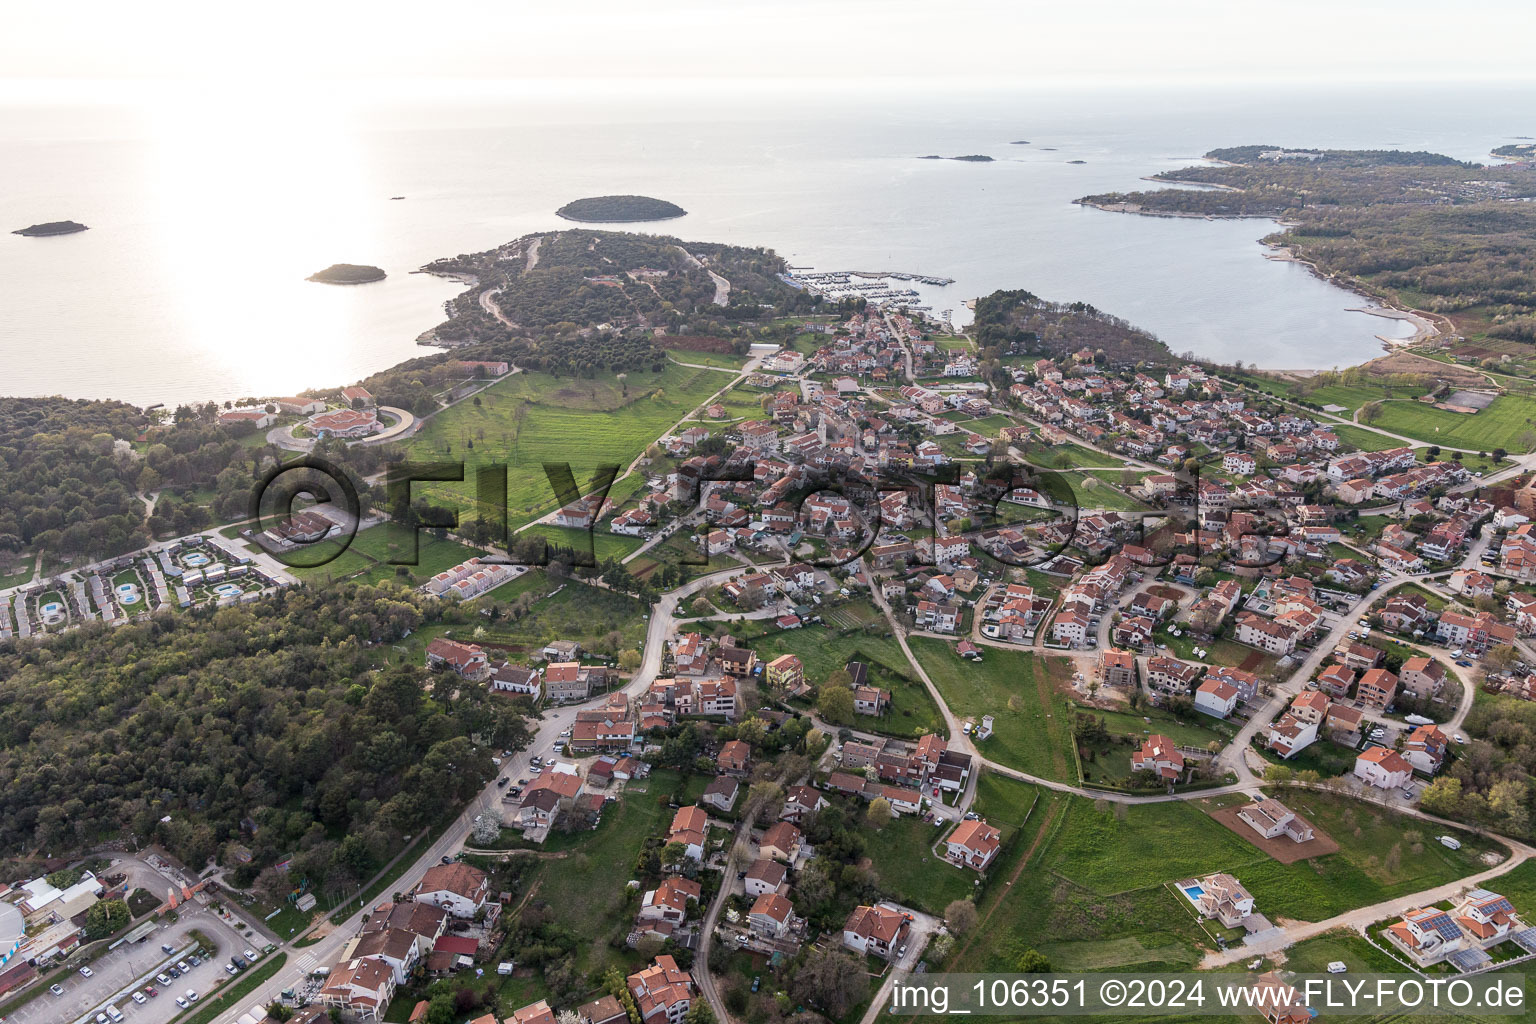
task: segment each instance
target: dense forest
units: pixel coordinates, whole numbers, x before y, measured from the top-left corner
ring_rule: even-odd
[[[345,892],[383,865],[404,840],[474,793],[492,773],[491,749],[525,742],[524,721],[510,702],[494,701],[479,687],[468,687],[455,699],[423,692],[423,669],[414,662],[375,669],[382,645],[398,640],[434,614],[434,605],[400,588],[350,585],[316,590],[288,590],[247,605],[148,618],[112,631],[90,625],[0,657],[0,853],[14,857],[64,853],[118,837],[159,842],[196,869],[216,857],[245,885],[265,866],[292,857],[291,878],[306,877],[325,892]],[[250,863],[240,863],[232,843],[251,850]]]
[[[1114,365],[1144,362],[1171,362],[1172,355],[1164,344],[1149,333],[1083,302],[1052,303],[1023,290],[1001,290],[976,299],[973,328],[984,360],[1023,355],[1045,356],[1055,359],[1068,358],[1085,348],[1094,353],[1096,360]]]
[[[11,551],[39,547],[70,555],[107,556],[140,546],[145,542],[144,507],[134,493],[140,468],[136,454],[115,442],[136,437],[149,422],[135,407],[122,403],[51,398],[0,398],[0,550]]]
[[[1536,196],[1536,168],[1521,164],[1486,167],[1423,152],[1282,150],[1264,145],[1214,150],[1206,156],[1226,163],[1185,168],[1156,175],[1153,179],[1204,184],[1210,189],[1180,188],[1087,196],[1077,202],[1126,212],[1219,217],[1252,216],[1280,218],[1287,227],[1264,241],[1289,248],[1296,257],[1314,263],[1324,274],[1349,276],[1374,290],[1401,295],[1416,307],[1446,313],[1482,306],[1495,323],[1491,336],[1536,342],[1536,207],[1526,200]]]

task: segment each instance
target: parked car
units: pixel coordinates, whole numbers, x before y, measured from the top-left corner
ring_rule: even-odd
[[[166,973],[162,972],[156,975],[156,980],[162,985],[169,985],[171,978]]]
[[[258,956],[252,949],[247,949],[242,952],[244,956],[250,963],[254,964],[258,957]]]
[[[171,954],[175,952],[175,947],[167,943],[161,945],[161,951],[167,954]]]
[[[141,991],[135,991],[131,993],[131,997],[134,1002],[141,1005],[147,1002],[147,998]]]
[[[93,977],[93,971],[87,966],[83,966],[79,968],[79,974],[85,978],[89,978]]]
[[[159,990],[153,986],[146,985],[143,991],[148,996],[152,998],[157,997],[159,993]]]
[[[63,988],[57,984],[50,985],[49,991],[55,996],[62,996],[64,992]]]
[[[189,1006],[188,1001],[182,996],[175,997],[175,1001],[179,1007],[186,1008]]]

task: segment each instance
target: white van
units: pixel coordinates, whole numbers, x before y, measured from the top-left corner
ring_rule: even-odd
[[[108,1016],[114,1024],[121,1024],[124,1019],[123,1014],[113,1005],[106,1006],[106,1012]]]

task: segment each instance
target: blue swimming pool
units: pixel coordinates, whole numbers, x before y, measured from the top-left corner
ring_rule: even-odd
[[[1196,885],[1183,887],[1182,890],[1188,899],[1193,903],[1197,903],[1204,893],[1203,887]]]

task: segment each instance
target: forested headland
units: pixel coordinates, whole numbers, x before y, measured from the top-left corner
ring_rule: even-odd
[[[426,271],[474,280],[469,289],[449,302],[450,319],[423,338],[430,343],[464,347],[454,358],[507,360],[525,368],[578,376],[662,366],[665,357],[651,339],[657,328],[669,334],[737,335],[748,322],[816,310],[820,298],[790,286],[778,277],[788,269],[782,259],[768,250],[678,240],[671,237],[575,229],[523,238],[487,252],[457,256],[428,264]],[[719,289],[711,271],[729,281],[727,303],[716,304]]]
[[[1210,189],[1176,188],[1085,196],[1078,203],[1124,212],[1169,215],[1276,218],[1286,226],[1263,240],[1315,266],[1323,276],[1344,278],[1356,287],[1407,306],[1443,314],[1466,314],[1467,325],[1486,338],[1536,343],[1536,203],[1536,168],[1523,164],[1483,166],[1432,153],[1391,151],[1289,150],[1273,146],[1246,146],[1212,150],[1206,158],[1224,163],[1183,168],[1156,175],[1152,179],[1218,186]]]
[[[973,330],[984,361],[1019,356],[1042,356],[1054,359],[1069,359],[1086,348],[1097,362],[1111,365],[1150,364],[1171,364],[1173,357],[1166,345],[1151,334],[1083,302],[1053,303],[1024,290],[1001,290],[975,300]]]

